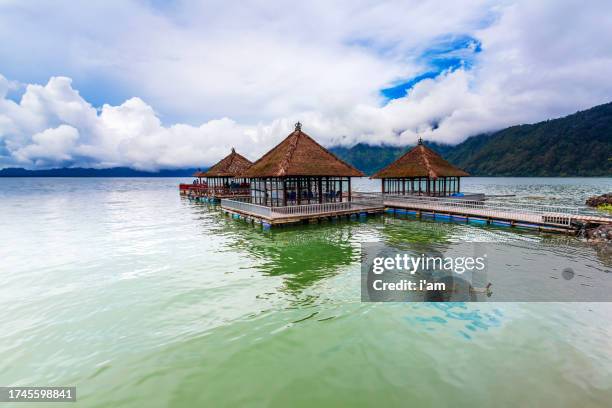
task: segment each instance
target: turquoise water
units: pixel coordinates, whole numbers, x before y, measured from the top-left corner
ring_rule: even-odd
[[[414,406],[608,406],[612,398],[612,305],[605,303],[384,304],[360,302],[360,242],[373,241],[392,243],[482,241],[506,243],[511,255],[529,246],[537,262],[569,257],[604,273],[611,267],[600,249],[589,248],[574,237],[530,233],[506,229],[377,217],[354,222],[287,228],[266,233],[240,222],[229,220],[213,207],[179,198],[176,179],[0,179],[0,254],[3,283],[0,287],[0,385],[76,385],[79,406],[332,406]],[[521,201],[582,205],[586,196],[612,190],[612,179],[468,179],[464,190],[517,195]],[[364,179],[355,183],[361,190],[376,189],[379,184]],[[567,252],[555,250],[554,246],[576,248]]]

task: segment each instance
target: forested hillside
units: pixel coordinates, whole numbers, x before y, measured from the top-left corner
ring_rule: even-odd
[[[455,146],[426,143],[449,161],[476,176],[612,176],[612,103],[608,103],[558,119],[550,120],[534,124],[514,126],[491,134],[474,136]],[[369,175],[385,166],[411,147],[373,146],[359,144],[351,148],[335,147],[332,151]]]

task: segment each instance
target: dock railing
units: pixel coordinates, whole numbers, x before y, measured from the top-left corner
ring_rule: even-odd
[[[330,203],[298,205],[279,207],[272,207],[272,214],[279,216],[304,215],[310,215],[337,211],[348,210],[352,207],[350,202],[330,202]]]
[[[352,201],[332,202],[318,204],[309,204],[273,207],[265,206],[252,203],[250,197],[225,199],[221,199],[221,206],[226,209],[249,213],[269,219],[286,217],[316,215],[353,210],[376,208],[383,207],[383,200],[381,195],[375,196],[360,196],[354,197]]]
[[[179,190],[182,191],[190,191],[205,192],[209,189],[206,185],[198,184],[187,184],[181,183],[183,184],[179,184]]]
[[[279,215],[312,215],[326,213],[330,213],[363,208],[364,209],[384,206],[383,201],[381,196],[360,196],[358,197],[353,197],[351,201],[333,202],[290,206],[278,207],[272,207],[272,213]]]
[[[268,219],[272,217],[271,207],[251,203],[251,197],[236,197],[230,199],[222,198],[220,203],[222,208],[225,208],[231,210],[235,210],[241,212],[245,212],[260,216]]]
[[[190,195],[201,196],[215,197],[232,196],[248,196],[250,193],[250,188],[246,187],[230,187],[220,186],[210,187],[205,185],[197,184],[180,184],[179,187],[181,193]]]
[[[234,196],[232,195],[241,196],[248,196],[250,193],[250,187],[213,187],[209,189],[209,194],[213,195],[222,196]]]

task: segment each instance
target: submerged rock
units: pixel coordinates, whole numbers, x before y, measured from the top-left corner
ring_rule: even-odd
[[[612,193],[608,193],[599,196],[595,196],[589,197],[586,201],[586,206],[597,207],[605,204],[612,205]]]
[[[600,225],[594,228],[586,229],[585,235],[588,241],[595,242],[612,242],[612,225],[608,224],[609,225]]]

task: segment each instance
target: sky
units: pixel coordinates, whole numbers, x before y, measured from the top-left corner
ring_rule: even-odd
[[[224,157],[234,147],[253,161],[284,138],[299,119],[304,131],[326,146],[368,144],[408,145],[419,139],[456,144],[475,134],[562,116],[612,100],[612,1],[467,1],[321,1],[295,2],[271,0],[215,1],[108,0],[103,2],[0,0],[0,168],[108,167],[127,166],[148,171],[164,168],[205,167]]]

